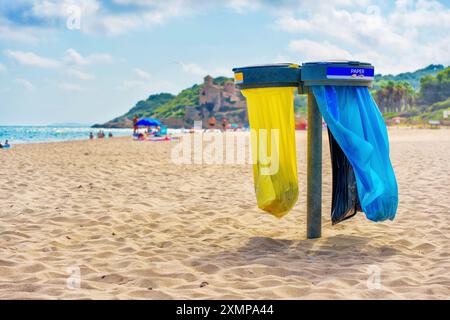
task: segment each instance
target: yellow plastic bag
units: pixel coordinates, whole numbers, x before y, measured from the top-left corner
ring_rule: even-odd
[[[246,96],[251,136],[253,163],[254,185],[259,208],[277,217],[281,217],[288,213],[298,199],[298,186],[295,135],[294,108],[293,104],[295,87],[274,87],[272,88],[245,89],[241,92]]]

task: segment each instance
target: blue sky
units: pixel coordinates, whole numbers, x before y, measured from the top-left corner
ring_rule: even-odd
[[[231,68],[235,66],[279,62],[302,62],[335,58],[370,61],[380,73],[396,73],[418,69],[432,63],[450,64],[450,0],[400,0],[396,1],[348,0],[327,1],[317,0],[230,0],[226,1],[178,0],[157,1],[153,0],[0,0],[0,124],[43,124],[65,122],[97,123],[106,121],[125,112],[139,100],[153,93],[164,92],[176,93],[184,88],[200,82],[205,74],[231,76]]]

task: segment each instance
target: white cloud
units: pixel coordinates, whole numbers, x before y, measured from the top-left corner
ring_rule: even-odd
[[[396,8],[392,13],[389,19],[391,23],[399,27],[419,28],[422,27],[435,27],[441,30],[445,30],[450,28],[450,9],[437,1],[419,1],[415,2],[407,1],[397,1]]]
[[[6,68],[1,62],[0,64],[0,73],[5,71],[6,69]]]
[[[149,85],[149,84],[143,81],[137,80],[124,80],[121,84],[121,88],[124,89],[137,89],[135,88],[146,89]]]
[[[261,7],[261,3],[257,1],[253,0],[228,0],[225,5],[240,14],[258,9]]]
[[[133,71],[137,77],[141,78],[142,79],[147,80],[151,78],[150,74],[143,70],[138,68],[134,68]]]
[[[210,73],[210,75],[214,77],[219,76],[234,77],[234,74],[232,70],[234,68],[230,67],[225,66],[221,67],[217,67],[212,69]]]
[[[433,63],[450,64],[450,8],[437,1],[409,0],[399,1],[393,6],[377,6],[375,1],[366,1],[364,6],[351,7],[354,1],[350,0],[342,0],[332,6],[326,6],[319,2],[315,4],[311,3],[311,7],[294,12],[290,11],[281,11],[273,26],[282,31],[302,36],[288,44],[288,49],[304,56],[316,59],[329,59],[338,56],[348,56],[356,60],[366,60],[376,65],[378,71],[396,73],[410,70]]]
[[[73,91],[78,92],[86,90],[82,87],[76,84],[68,83],[61,83],[57,85],[58,88],[67,91]]]
[[[150,27],[166,23],[169,19],[196,13],[207,5],[204,1],[192,0],[166,0],[162,1],[148,0],[115,0],[111,1],[97,0],[23,0],[19,1],[2,1],[0,12],[0,38],[13,38],[20,41],[37,41],[41,31],[48,31],[47,27],[54,28],[66,28],[68,21],[73,18],[73,12],[70,8],[76,7],[80,13],[80,30],[85,33],[95,34],[119,35],[143,27]],[[15,23],[10,24],[8,18],[2,19],[2,8],[6,12],[10,9],[15,13],[26,16],[25,22]],[[27,21],[38,21],[43,22],[43,26],[24,27],[29,23]]]
[[[49,33],[56,29],[66,28],[67,22],[71,17],[72,12],[68,8],[75,6],[80,7],[81,17],[81,21],[85,20],[96,20],[96,16],[100,14],[101,10],[101,4],[99,0],[37,0],[33,1],[29,0],[22,0],[20,1],[2,1],[0,7],[0,39],[34,44],[48,38]],[[13,12],[26,17],[25,21],[37,21],[42,22],[42,25],[35,25],[20,21],[19,23],[11,22],[8,18],[2,17],[3,8],[5,13],[9,8]]]
[[[119,14],[113,11],[108,10],[108,6],[97,0],[79,0],[75,1],[69,0],[43,0],[34,2],[31,12],[34,16],[60,22],[61,25],[64,25],[69,16],[68,7],[72,5],[78,6],[81,12],[80,27],[82,32],[92,34],[120,35],[136,29],[140,27],[149,27],[164,23],[169,19],[173,17],[182,16],[194,12],[189,8],[196,2],[185,0],[168,0],[162,1],[140,0],[114,0],[112,4],[118,8],[123,7],[123,11]]]
[[[11,25],[8,21],[1,17],[0,18],[0,40],[15,41],[34,44],[39,40],[35,35],[35,30],[34,28],[15,25]]]
[[[13,59],[17,62],[23,65],[27,65],[32,66],[43,68],[56,68],[60,66],[60,63],[56,60],[42,57],[32,52],[28,52],[8,50],[4,50],[4,54],[9,57]]]
[[[31,91],[35,90],[35,86],[29,81],[26,79],[20,78],[18,78],[14,80],[14,83],[20,86],[26,90],[29,91]]]
[[[101,1],[95,0],[34,0],[31,8],[30,13],[37,17],[44,18],[67,18],[72,12],[70,9],[74,6],[79,7],[83,15],[91,15],[97,13],[101,10]]]
[[[129,91],[135,91],[139,92],[143,95],[147,95],[152,93],[167,92],[172,92],[172,93],[176,92],[178,88],[174,87],[173,83],[163,80],[152,82],[140,80],[124,80],[116,89],[120,90]]]
[[[180,64],[182,71],[194,76],[199,77],[197,76],[203,77],[207,75],[210,75],[214,77],[221,76],[233,77],[232,67],[228,65],[224,65],[212,67],[207,67],[199,65],[195,63],[193,63],[177,62]]]
[[[178,88],[174,87],[173,83],[165,80],[160,79],[156,80],[151,80],[152,78],[151,74],[139,68],[134,68],[133,71],[135,78],[134,79],[126,80],[122,81],[119,86],[116,87],[117,90],[138,92],[140,94],[147,95],[152,93],[163,92],[176,92]]]
[[[295,18],[292,14],[288,14],[288,15],[278,18],[275,22],[275,27],[285,32],[291,32],[289,33],[298,32],[302,32],[311,31],[311,30],[313,26],[312,25],[308,20],[304,19],[299,19]]]
[[[43,68],[57,68],[63,65],[60,61],[40,56],[32,52],[17,51],[9,50],[4,50],[4,54],[21,64]],[[114,61],[111,55],[103,53],[95,53],[85,56],[83,56],[72,48],[67,50],[65,55],[62,61],[69,65],[81,66],[85,66],[100,63],[110,63]],[[67,71],[68,75],[83,80],[94,79],[93,75],[72,68]]]
[[[295,40],[290,42],[288,46],[290,50],[298,55],[300,60],[304,62],[314,61],[321,60],[352,60],[352,54],[349,52],[327,42],[318,42],[310,40],[304,39],[306,40]]]
[[[188,63],[180,62],[180,66],[181,65],[183,71],[192,75],[199,76],[205,76],[207,73],[207,71],[202,67],[197,64],[193,63]]]
[[[98,63],[112,63],[114,59],[113,58],[110,54],[104,53],[94,53],[89,55],[88,55],[86,59],[87,59],[88,63],[93,63],[91,64]]]
[[[81,71],[76,69],[71,68],[67,70],[67,73],[70,77],[85,81],[86,80],[91,80],[95,78],[95,76],[91,74],[87,73]]]
[[[98,53],[91,54],[89,55],[84,57],[74,49],[72,48],[71,48],[66,51],[66,54],[63,60],[68,64],[81,66],[86,65],[98,63],[110,63],[114,60],[113,59],[110,54]]]
[[[45,1],[41,1],[37,0],[39,1],[35,1],[31,9],[32,14],[38,17],[52,18],[59,17],[64,17],[66,14],[66,5],[67,7],[66,1],[61,1],[61,0],[57,2],[44,0]]]
[[[88,32],[93,32],[89,30],[95,30],[110,35],[120,35],[125,33],[130,30],[135,29],[142,24],[142,20],[139,16],[131,15],[126,16],[107,16],[103,17],[96,21],[96,27],[90,27]]]
[[[88,63],[88,61],[80,54],[75,50],[71,48],[66,51],[66,56],[64,57],[64,61],[69,64],[82,65],[87,65]]]

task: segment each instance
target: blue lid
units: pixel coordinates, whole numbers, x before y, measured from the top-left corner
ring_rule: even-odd
[[[289,63],[283,63],[281,64],[263,65],[259,65],[235,68],[232,70],[235,74],[235,84],[241,89],[257,88],[276,87],[298,87],[300,83],[300,65]]]
[[[370,63],[354,61],[326,61],[324,62],[310,62],[302,64],[302,71],[301,80],[304,86],[321,85],[362,86],[370,86],[374,78],[374,68]]]

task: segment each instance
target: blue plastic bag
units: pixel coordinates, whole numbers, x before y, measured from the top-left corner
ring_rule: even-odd
[[[383,118],[367,87],[339,86],[313,86],[313,93],[317,101],[320,110],[333,136],[345,154],[352,166],[355,174],[360,205],[367,218],[373,221],[393,220],[397,211],[398,201],[398,189],[396,180],[389,156],[389,145],[387,131]]]

